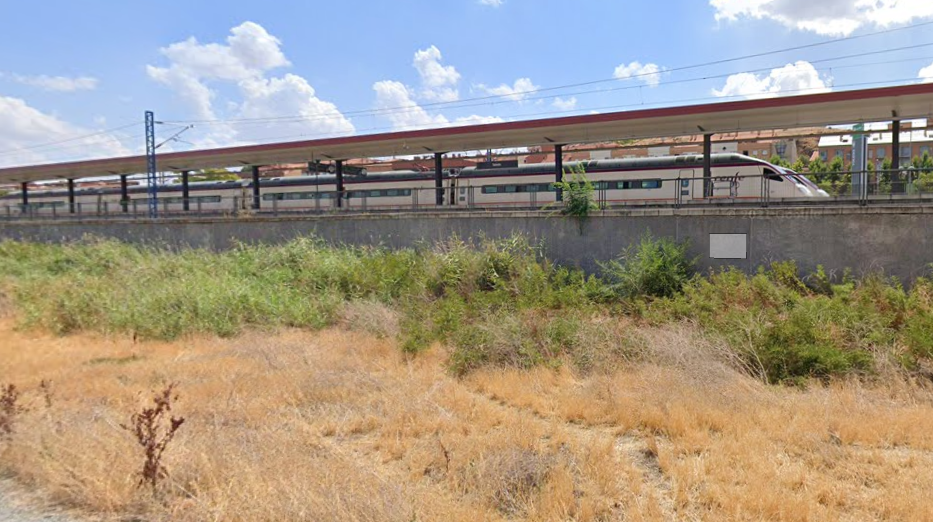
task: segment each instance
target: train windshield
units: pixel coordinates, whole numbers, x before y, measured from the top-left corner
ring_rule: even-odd
[[[776,171],[769,167],[765,167],[763,173],[764,171],[764,176],[768,179],[772,181],[782,182],[784,181],[783,176],[779,175]]]

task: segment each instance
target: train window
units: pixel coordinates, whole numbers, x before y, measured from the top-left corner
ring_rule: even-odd
[[[518,186],[514,185],[507,185],[502,188],[504,188],[504,192],[509,193],[514,193],[518,192]]]
[[[390,197],[394,197],[399,195],[399,191],[396,189],[390,189],[386,191],[386,195]]]
[[[767,178],[768,179],[772,181],[782,182],[785,180],[771,169],[764,168],[764,174]]]
[[[369,197],[379,197],[383,195],[382,191],[376,190],[372,191],[369,191]]]
[[[494,194],[498,193],[498,191],[499,187],[495,186],[483,186],[482,189],[482,193],[485,194]]]
[[[687,188],[685,187],[689,187],[690,183],[690,180],[681,180],[681,186]]]
[[[641,188],[646,189],[656,189],[661,188],[661,180],[643,180],[641,183]]]

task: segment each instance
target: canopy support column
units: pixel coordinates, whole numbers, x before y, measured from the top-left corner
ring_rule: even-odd
[[[189,199],[190,189],[189,185],[190,171],[182,171],[182,192],[183,210],[187,212],[190,210],[190,204]]]
[[[21,182],[21,196],[23,208],[24,212],[29,203],[28,198],[28,182]]]
[[[562,151],[563,153],[562,145],[555,145],[555,179],[556,183],[563,183],[563,158]],[[563,197],[562,190],[557,187],[556,194],[556,201],[562,201]]]
[[[120,175],[120,183],[121,197],[120,199],[123,212],[129,212],[129,205],[130,201],[129,199],[128,192],[127,175]]]
[[[712,134],[706,133],[703,137],[703,173],[704,193],[704,197],[711,197],[711,183],[712,173],[711,169],[712,161],[712,147],[711,142]]]
[[[894,172],[895,170],[894,176],[896,179],[899,175],[900,161],[900,120],[894,120],[892,124],[892,150],[891,167]]]
[[[76,211],[75,198],[75,184],[74,179],[69,178],[67,181],[69,213],[73,215]]]
[[[336,160],[335,164],[336,178],[337,202],[337,206],[338,208],[343,206],[344,192],[343,165],[343,160]]]
[[[261,207],[260,177],[260,170],[259,166],[252,166],[252,189],[253,203],[252,208],[258,211]]]
[[[441,207],[444,203],[443,184],[442,153],[435,153],[435,173],[436,205]]]

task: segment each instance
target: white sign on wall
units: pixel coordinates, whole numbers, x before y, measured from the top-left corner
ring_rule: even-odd
[[[710,253],[709,255],[711,259],[747,259],[747,234],[710,234]]]

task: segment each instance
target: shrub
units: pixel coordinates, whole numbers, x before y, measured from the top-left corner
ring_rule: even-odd
[[[155,491],[159,481],[166,477],[168,472],[162,462],[162,457],[168,445],[173,439],[178,430],[185,421],[182,417],[167,417],[174,403],[179,398],[174,393],[175,383],[168,385],[164,390],[154,395],[153,400],[154,405],[131,415],[129,424],[121,424],[122,428],[132,434],[138,444],[143,448],[144,458],[138,486],[141,487],[147,484]]]
[[[582,163],[577,163],[575,167],[565,170],[563,181],[551,184],[562,192],[563,206],[560,211],[563,215],[575,217],[582,220],[588,217],[591,212],[599,208],[593,200],[595,188],[585,175],[585,168]]]
[[[688,244],[678,243],[668,238],[655,239],[650,234],[644,236],[638,243],[627,248],[619,259],[601,265],[604,274],[610,285],[610,289],[615,295],[624,299],[632,299],[642,297],[671,297],[681,292],[684,286],[692,277],[695,260],[688,257]]]

